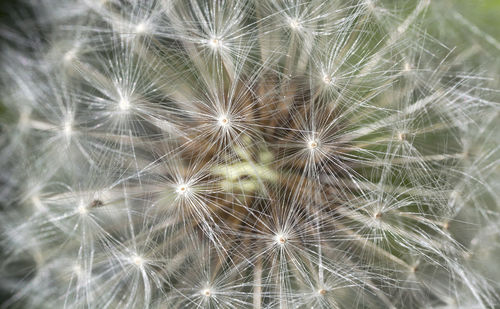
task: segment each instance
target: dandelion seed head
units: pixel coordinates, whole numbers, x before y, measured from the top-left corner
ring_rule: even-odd
[[[201,291],[201,295],[203,295],[203,296],[208,298],[212,296],[212,290],[208,288],[206,288]]]
[[[141,256],[134,254],[131,258],[132,265],[133,264],[137,266],[137,267],[141,267],[143,266],[145,261],[144,260]]]
[[[401,6],[397,1],[357,0],[348,1],[146,0],[42,0],[22,2],[33,10],[28,22],[21,22],[1,33],[9,42],[0,57],[1,118],[20,119],[2,122],[0,221],[3,255],[1,284],[15,289],[12,306],[25,301],[30,307],[73,308],[176,308],[209,307],[231,308],[374,307],[387,308],[439,306],[452,303],[468,307],[488,308],[497,303],[494,275],[485,276],[475,265],[490,265],[496,255],[481,251],[498,247],[492,235],[499,230],[496,200],[498,150],[495,133],[486,123],[499,115],[490,80],[475,75],[485,53],[480,42],[496,45],[488,36],[480,36],[471,50],[450,49],[437,36],[452,30],[426,31],[419,28],[428,0]],[[481,32],[455,13],[448,16],[467,25],[469,35]],[[483,65],[480,72],[490,73],[490,67]],[[440,6],[428,10],[432,15]]]
[[[222,127],[228,127],[230,124],[230,120],[228,116],[226,115],[222,115],[217,119],[218,121],[218,125]]]
[[[129,110],[130,110],[131,106],[129,99],[125,98],[121,98],[118,103],[118,107],[120,111],[125,112]]]
[[[322,79],[324,83],[324,84],[329,85],[331,84],[333,80],[332,79],[330,75],[325,74]]]
[[[275,242],[279,245],[285,245],[287,242],[287,238],[284,234],[280,233],[276,234],[274,238]]]
[[[73,125],[71,120],[66,120],[63,125],[63,133],[66,138],[70,138],[73,132]]]
[[[223,47],[223,42],[221,38],[215,37],[213,37],[208,40],[208,44],[211,48],[215,50],[215,49],[219,49]]]
[[[403,132],[399,132],[397,135],[398,140],[401,141],[405,141],[407,138],[407,134]]]
[[[72,49],[65,53],[63,57],[63,61],[66,63],[68,63],[72,62],[75,58],[77,54],[76,50]]]
[[[294,30],[300,30],[302,28],[301,21],[299,19],[295,18],[289,18],[288,22],[291,29]]]
[[[187,184],[183,183],[183,184],[178,185],[176,189],[177,194],[182,196],[188,194],[190,190],[190,188]]]
[[[307,142],[307,146],[309,150],[315,150],[318,146],[318,141],[316,140],[311,140]]]
[[[88,209],[85,205],[83,201],[82,200],[79,204],[78,208],[77,209],[78,213],[82,216],[84,216],[88,214]]]
[[[145,22],[141,22],[137,24],[134,29],[136,34],[144,34],[148,32],[149,31],[149,27],[147,23]]]

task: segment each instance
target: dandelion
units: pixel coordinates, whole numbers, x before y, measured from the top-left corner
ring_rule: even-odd
[[[329,1],[321,0],[215,0],[140,0],[43,0],[36,5],[26,1],[25,20],[1,27],[6,49],[0,56],[1,72],[0,224],[2,255],[0,288],[9,296],[3,306],[34,308],[467,308],[493,308],[498,304],[499,180],[498,117],[500,113],[493,65],[473,66],[488,55],[481,48],[496,48],[496,42],[460,15],[450,14],[469,31],[476,47],[466,50],[447,47],[446,36],[434,36],[424,22],[444,9],[442,4],[427,0],[405,2],[374,0]]]

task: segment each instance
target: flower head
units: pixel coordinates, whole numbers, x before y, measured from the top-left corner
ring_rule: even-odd
[[[410,308],[451,306],[489,308],[498,302],[496,249],[499,241],[498,176],[499,149],[497,135],[499,109],[491,81],[466,68],[466,62],[483,58],[479,48],[451,52],[420,27],[424,12],[441,8],[432,1],[332,0],[206,0],[98,0],[41,0],[36,6],[27,0],[31,21],[18,25],[23,31],[5,30],[0,32],[9,41],[0,57],[1,118],[10,118],[1,125],[0,196],[3,260],[0,283],[16,292],[7,303],[33,308]],[[457,14],[456,19],[478,32]]]

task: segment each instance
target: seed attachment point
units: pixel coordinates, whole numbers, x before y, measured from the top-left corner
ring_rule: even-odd
[[[223,115],[218,118],[218,122],[219,126],[224,127],[228,126],[230,122],[229,118],[225,115]]]
[[[399,141],[403,141],[407,140],[408,137],[406,133],[402,132],[401,132],[397,134],[397,137]]]
[[[176,192],[180,195],[185,195],[189,190],[189,186],[186,184],[181,184],[177,186]]]
[[[81,202],[80,203],[77,209],[78,213],[83,216],[87,214],[88,212],[88,208],[83,204],[85,203]]]
[[[69,120],[65,122],[63,126],[63,132],[65,136],[69,138],[72,134],[73,130],[71,120],[70,122]]]
[[[213,37],[209,39],[207,43],[213,49],[217,49],[221,48],[223,44],[222,39],[221,39],[217,37]]]
[[[212,296],[212,292],[211,290],[207,288],[208,289],[203,289],[201,292],[202,295],[206,297],[207,297],[207,298]]]
[[[139,267],[143,266],[144,262],[144,259],[141,257],[137,255],[133,255],[131,259],[132,263]]]
[[[313,150],[317,148],[318,146],[318,142],[315,140],[310,140],[307,144],[308,148],[311,150]]]
[[[137,24],[134,29],[136,34],[143,34],[147,32],[148,30],[148,25],[146,23],[142,22],[138,24]]]
[[[66,52],[63,57],[63,61],[66,63],[69,63],[73,61],[76,57],[76,51],[72,49]]]
[[[277,244],[282,245],[286,244],[287,240],[287,238],[282,234],[278,234],[275,236],[275,240]]]
[[[118,102],[118,106],[121,111],[125,111],[124,112],[129,110],[131,106],[130,101],[125,98],[123,98]]]
[[[302,26],[301,27],[301,22],[296,18],[290,18],[289,21],[289,25],[292,30],[299,30]]]

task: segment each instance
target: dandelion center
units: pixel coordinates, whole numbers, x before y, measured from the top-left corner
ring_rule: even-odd
[[[312,140],[310,141],[309,141],[307,145],[310,150],[313,150],[317,148],[318,146],[318,142],[316,140]]]
[[[407,137],[405,133],[403,132],[399,132],[397,136],[399,141],[403,141],[406,140]]]
[[[211,48],[216,49],[222,47],[222,40],[220,38],[214,37],[208,40],[208,44]]]
[[[301,28],[301,24],[299,20],[295,18],[293,18],[289,20],[289,24],[291,29],[296,30],[300,29]]]
[[[66,62],[67,63],[72,61],[75,57],[76,56],[76,52],[73,50],[69,50],[71,51],[66,52],[63,57],[64,62]]]
[[[286,237],[282,234],[277,234],[275,237],[275,241],[280,245],[284,245],[287,241]]]
[[[83,204],[82,202],[77,209],[78,213],[81,215],[86,215],[88,212],[88,210]]]
[[[203,289],[201,292],[202,295],[206,297],[211,297],[212,293],[210,289],[206,288],[208,289]]]
[[[66,137],[70,137],[72,134],[72,132],[73,130],[71,121],[66,121],[63,126],[63,132]]]
[[[229,122],[229,118],[225,115],[224,115],[218,118],[218,124],[223,127],[224,127],[228,126],[230,121]]]
[[[131,106],[129,100],[128,100],[124,98],[123,98],[119,101],[118,106],[121,111],[127,111],[129,110]]]
[[[189,188],[186,184],[182,184],[177,187],[176,191],[179,195],[183,195],[187,193],[189,189]]]
[[[137,255],[134,255],[132,258],[132,263],[139,267],[143,265],[144,263],[144,259],[141,257]]]
[[[138,34],[142,34],[147,32],[147,29],[148,27],[146,23],[140,22],[142,23],[137,24],[135,27],[135,32]]]

